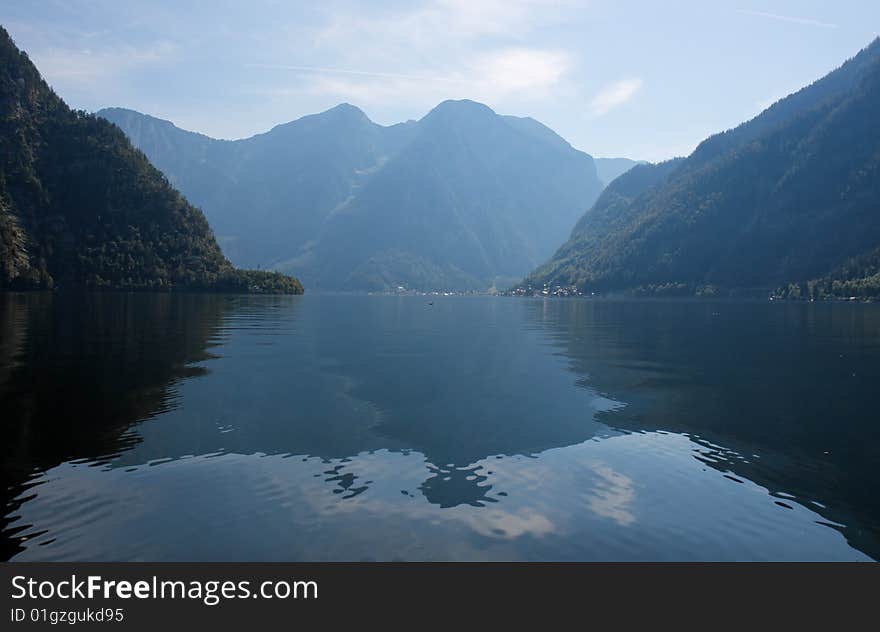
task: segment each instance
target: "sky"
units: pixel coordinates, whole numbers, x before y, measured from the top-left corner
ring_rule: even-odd
[[[167,0],[2,0],[0,22],[30,56],[51,86],[73,107],[92,111],[109,106],[127,107],[172,121],[178,126],[219,138],[243,138],[345,101],[360,107],[373,121],[385,125],[422,117],[443,99],[468,98],[485,103],[499,113],[533,117],[555,130],[574,146],[595,156],[620,156],[655,161],[689,153],[703,138],[747,120],[775,101],[833,70],[880,34],[880,0],[701,0],[484,0],[332,1],[251,0],[246,2]]]

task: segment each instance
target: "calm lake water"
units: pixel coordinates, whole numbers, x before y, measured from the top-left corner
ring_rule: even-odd
[[[741,302],[551,300],[475,297],[415,297],[308,295],[298,297],[120,294],[72,295],[0,294],[0,401],[2,405],[3,559],[29,560],[869,560],[880,556],[880,305]]]

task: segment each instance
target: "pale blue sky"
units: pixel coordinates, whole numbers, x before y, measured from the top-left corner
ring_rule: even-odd
[[[575,146],[598,156],[623,156],[653,160],[689,153],[700,139],[751,117],[776,99],[824,75],[867,44],[880,32],[880,0],[611,1],[427,0],[420,2],[298,2],[265,0],[233,1],[5,0],[0,7],[0,22],[30,55],[49,82],[72,106],[92,110],[108,106],[125,106],[174,121],[179,126],[222,138],[244,137],[345,101],[358,105],[376,122],[387,124],[422,116],[444,98],[469,98],[484,102],[500,113],[532,116],[552,127]]]

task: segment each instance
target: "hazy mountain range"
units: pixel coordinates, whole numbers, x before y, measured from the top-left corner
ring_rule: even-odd
[[[573,148],[553,131],[533,119],[498,115],[485,105],[466,100],[443,102],[421,119],[387,127],[372,123],[360,109],[346,104],[278,126],[263,134],[237,141],[216,140],[177,128],[172,123],[126,109],[104,109],[99,115],[117,124],[187,198],[204,210],[224,250],[235,264],[293,271],[311,288],[379,290],[402,286],[426,290],[484,290],[494,285],[504,289],[549,257],[570,232],[572,226],[604,188],[597,170],[610,179],[636,163],[623,159],[597,161]]]
[[[297,280],[277,273],[236,271],[222,253],[203,214],[184,199],[115,126],[102,119],[71,109],[49,88],[25,53],[19,51],[6,31],[0,27],[0,289],[23,289],[79,286],[100,289],[208,289],[212,290],[302,292]]]
[[[379,290],[400,287],[427,290],[503,289],[543,262],[520,286],[525,291],[573,287],[582,292],[632,291],[645,294],[696,294],[769,289],[785,297],[880,296],[880,39],[821,80],[781,100],[747,123],[704,140],[690,156],[654,165],[622,159],[594,160],[533,119],[502,116],[473,101],[444,101],[419,121],[380,127],[350,104],[308,116],[247,139],[228,142],[181,130],[169,122],[123,109],[102,110],[99,117],[68,109],[4,30],[0,34],[0,288],[71,286],[137,289],[191,288],[242,291],[302,291],[298,281],[283,275],[235,270],[230,263],[301,273],[313,288]]]
[[[650,293],[698,293],[737,288],[783,288],[783,294],[823,296],[842,293],[879,294],[880,232],[880,39],[824,78],[778,102],[753,119],[729,131],[707,138],[689,157],[656,165],[640,165],[615,180],[577,223],[569,239],[550,260],[523,282],[523,288],[574,286],[585,292],[632,289]]]

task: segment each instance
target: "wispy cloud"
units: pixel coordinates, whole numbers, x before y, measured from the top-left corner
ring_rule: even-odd
[[[565,1],[553,0],[429,0],[370,12],[335,10],[326,15],[327,21],[309,36],[310,45],[306,51],[301,47],[263,62],[295,62],[288,69],[310,75],[298,84],[300,91],[319,99],[356,99],[374,104],[415,109],[431,107],[437,99],[466,97],[487,102],[495,107],[503,107],[502,100],[532,101],[552,98],[564,83],[573,65],[573,57],[556,47],[523,45],[537,28],[563,18]],[[333,64],[309,63],[322,58],[334,60]]]
[[[630,78],[616,81],[612,83],[602,87],[590,103],[590,112],[594,117],[602,116],[614,109],[627,102],[637,94],[643,85],[642,79],[638,78]]]
[[[378,105],[390,102],[423,103],[426,107],[446,98],[470,98],[494,104],[508,96],[530,101],[548,96],[569,69],[571,62],[568,55],[561,51],[524,48],[504,48],[476,55],[471,59],[461,59],[446,69],[433,69],[431,74],[380,71],[352,68],[272,64],[251,64],[252,67],[304,73],[309,76],[299,84],[299,91],[312,95]]]
[[[400,79],[416,81],[431,81],[461,83],[468,80],[451,77],[420,75],[401,73],[350,69],[331,67],[321,67],[300,65],[266,64],[246,64],[245,67],[275,70],[284,70],[297,72],[321,74],[338,74],[377,78]]]
[[[838,28],[839,24],[825,22],[815,19],[783,15],[766,12],[743,9],[737,11],[742,14],[770,19],[803,25],[825,28]]]
[[[167,62],[172,59],[176,51],[176,45],[167,41],[159,41],[141,46],[129,45],[74,49],[55,48],[41,49],[32,52],[32,56],[43,73],[52,80],[64,82],[85,87],[89,87],[127,73],[140,66]]]
[[[475,79],[480,83],[489,87],[497,98],[512,93],[525,93],[533,91],[543,91],[555,85],[567,71],[571,64],[568,55],[561,51],[551,51],[536,49],[515,48],[502,50],[480,57],[475,66]]]

